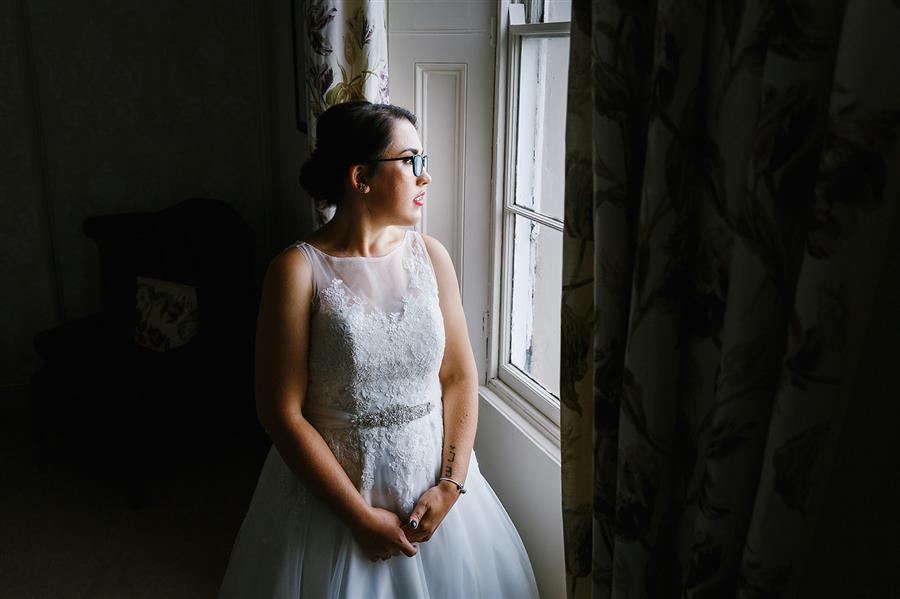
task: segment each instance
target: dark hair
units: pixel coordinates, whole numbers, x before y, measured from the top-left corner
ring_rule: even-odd
[[[379,158],[391,143],[391,132],[395,122],[404,119],[416,126],[416,115],[401,107],[388,104],[375,104],[365,101],[354,101],[331,106],[319,116],[316,126],[316,146],[309,158],[301,167],[300,182],[303,188],[315,199],[328,205],[335,205],[340,201],[348,166],[371,163],[371,173],[377,170],[379,163],[370,162]]]

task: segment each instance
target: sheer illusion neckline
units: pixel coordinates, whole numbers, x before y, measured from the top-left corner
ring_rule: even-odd
[[[403,238],[399,244],[385,254],[378,256],[337,256],[329,254],[309,243],[304,241],[303,243],[318,253],[327,258],[333,260],[353,260],[374,261],[386,259],[397,252],[406,245],[410,234],[410,230],[405,230]]]

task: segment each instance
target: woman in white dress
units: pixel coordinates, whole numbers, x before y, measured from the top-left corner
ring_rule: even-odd
[[[430,178],[414,115],[396,106],[354,102],[328,108],[317,123],[317,147],[302,170],[301,182],[312,196],[337,206],[332,220],[303,241],[293,244],[271,262],[265,278],[258,323],[256,353],[256,398],[258,415],[273,443],[230,557],[219,598],[314,598],[397,597],[424,598],[537,597],[534,574],[520,537],[496,495],[480,473],[473,448],[477,422],[478,380],[454,268],[446,249],[435,239],[404,228],[418,223]]]

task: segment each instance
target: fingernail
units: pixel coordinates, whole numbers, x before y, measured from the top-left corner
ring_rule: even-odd
[[[418,524],[419,523],[415,520],[410,520],[410,526],[415,529],[417,528]]]

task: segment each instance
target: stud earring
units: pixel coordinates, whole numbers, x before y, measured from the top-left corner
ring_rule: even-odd
[[[360,184],[358,187],[359,191],[363,193],[367,193],[369,191],[369,187],[368,186],[364,184]]]

